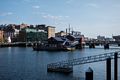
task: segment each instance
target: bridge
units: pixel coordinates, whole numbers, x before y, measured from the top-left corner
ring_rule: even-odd
[[[120,41],[100,41],[93,40],[89,41],[85,41],[86,45],[90,45],[88,44],[93,43],[97,45],[103,44],[104,46],[105,43],[114,44],[120,44]]]
[[[47,66],[47,71],[50,72],[48,71],[53,72],[65,72],[63,73],[67,72],[68,73],[73,71],[73,66],[78,65],[90,63],[104,61],[108,59],[108,58],[113,59],[115,58],[115,53],[117,53],[117,58],[120,58],[120,51],[118,51],[114,52],[108,53],[96,55],[85,57],[75,59],[63,61],[58,62],[49,64]]]

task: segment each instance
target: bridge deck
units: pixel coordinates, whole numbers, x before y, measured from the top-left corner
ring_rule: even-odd
[[[72,72],[72,67],[76,65],[86,64],[87,63],[91,63],[95,62],[104,61],[108,58],[114,59],[114,53],[118,52],[116,53],[118,53],[118,58],[120,58],[120,51],[118,51],[114,52],[108,53],[96,55],[85,57],[75,59],[71,60],[62,61],[54,63],[48,64],[47,67],[48,71],[57,71],[58,72],[59,71],[60,73],[61,69],[63,70],[64,68],[64,71],[68,71]]]

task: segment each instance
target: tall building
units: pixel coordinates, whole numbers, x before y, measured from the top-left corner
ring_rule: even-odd
[[[47,26],[47,28],[48,38],[55,37],[55,27],[49,26]]]
[[[3,43],[4,41],[3,31],[1,29],[0,31],[0,43]]]

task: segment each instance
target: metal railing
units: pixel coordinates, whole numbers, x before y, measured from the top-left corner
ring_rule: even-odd
[[[104,61],[108,58],[114,59],[114,53],[118,53],[118,58],[120,58],[120,51],[118,51],[114,52],[108,53],[96,55],[85,57],[75,59],[63,61],[58,62],[49,64],[47,66],[48,70],[49,68],[53,69],[62,68],[67,68],[72,67],[76,65],[78,65],[90,63],[102,61]]]

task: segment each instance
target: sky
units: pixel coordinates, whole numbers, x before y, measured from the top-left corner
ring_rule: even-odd
[[[28,24],[44,24],[57,27],[56,28],[56,31],[59,31],[64,30],[69,27],[69,23],[72,29],[76,31],[79,31],[87,37],[95,38],[96,37],[99,35],[108,37],[112,37],[112,35],[120,35],[120,0],[0,0],[0,24],[19,24],[23,23]]]

